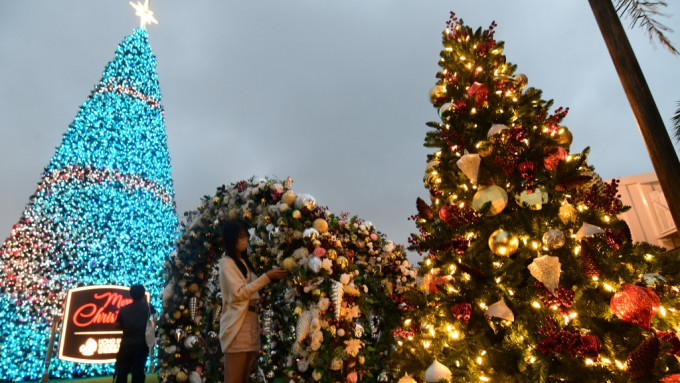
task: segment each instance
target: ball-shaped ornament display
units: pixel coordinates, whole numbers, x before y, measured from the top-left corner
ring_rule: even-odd
[[[439,109],[439,115],[441,118],[445,118],[450,116],[456,109],[455,105],[452,103],[444,103]]]
[[[551,139],[556,143],[559,145],[564,146],[570,146],[573,140],[573,136],[569,129],[565,127],[560,127],[554,135],[551,135]]]
[[[313,228],[317,230],[320,233],[324,233],[328,231],[328,223],[325,219],[321,218],[317,218],[313,223]]]
[[[485,187],[478,190],[473,197],[472,204],[473,209],[480,212],[486,204],[490,204],[487,214],[492,215],[500,214],[507,205],[508,199],[507,192],[502,188],[493,184],[492,186]]]
[[[484,140],[480,140],[475,146],[476,150],[477,148],[477,153],[482,157],[486,157],[490,156],[493,152],[494,148],[493,149],[493,145],[490,141]]]
[[[543,234],[542,241],[543,243],[548,249],[553,250],[563,247],[566,242],[566,238],[563,232],[556,229],[552,229]]]
[[[523,88],[528,84],[528,77],[524,74],[516,74],[514,78],[515,81],[521,90]]]
[[[438,106],[442,105],[445,101],[447,96],[446,90],[446,86],[444,85],[437,85],[432,88],[431,88],[429,92],[430,100],[433,105]]]
[[[502,229],[498,229],[492,233],[489,239],[488,243],[491,250],[494,254],[501,256],[508,257],[515,253],[519,246],[519,238],[514,234],[508,231]]]

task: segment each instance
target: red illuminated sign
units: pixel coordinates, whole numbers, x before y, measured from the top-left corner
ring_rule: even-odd
[[[123,330],[115,330],[114,325],[120,308],[132,302],[129,292],[129,287],[108,285],[100,285],[75,288],[68,291],[61,332],[58,359],[83,363],[109,363],[114,362],[119,348]],[[147,291],[147,300],[149,295]]]

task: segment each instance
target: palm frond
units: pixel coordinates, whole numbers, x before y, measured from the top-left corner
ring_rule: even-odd
[[[674,134],[675,138],[679,143],[680,141],[680,102],[678,102],[678,108],[675,113],[674,117],[672,119],[674,126]]]
[[[650,40],[658,39],[659,42],[673,54],[680,54],[667,37],[665,33],[673,30],[659,22],[656,18],[660,16],[664,17],[668,16],[658,9],[668,6],[665,1],[651,1],[629,0],[615,0],[617,10],[620,16],[628,15],[631,19],[631,27],[635,27],[639,23],[640,27],[645,28]]]

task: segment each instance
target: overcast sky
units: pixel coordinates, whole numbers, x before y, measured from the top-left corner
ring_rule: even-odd
[[[494,19],[498,24],[496,38],[505,41],[505,54],[529,79],[529,85],[543,90],[545,98],[571,109],[564,123],[573,133],[572,152],[591,146],[589,161],[605,179],[651,172],[653,168],[587,0],[546,1],[337,0],[172,1],[156,0],[150,2],[159,24],[148,27],[151,46],[156,56],[179,216],[196,207],[202,195],[214,194],[216,187],[253,176],[293,177],[295,192],[312,194],[319,204],[337,213],[348,211],[370,221],[395,242],[405,244],[415,225],[406,218],[416,212],[415,199],[429,195],[422,183],[427,151],[422,145],[427,128],[425,122],[439,119],[428,98],[428,91],[435,83],[443,28],[451,10],[469,25],[487,27]],[[117,45],[139,25],[127,0],[26,0],[0,2],[0,240],[8,237],[12,225],[16,223],[80,105],[100,79],[105,65],[113,58]],[[667,127],[680,98],[680,59],[649,40],[639,27],[626,30]],[[676,31],[669,37],[680,48],[680,1],[672,0],[662,21]]]

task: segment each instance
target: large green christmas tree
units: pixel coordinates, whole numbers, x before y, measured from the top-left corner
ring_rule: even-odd
[[[434,149],[428,157],[425,179],[431,201],[418,200],[415,218],[419,233],[412,236],[410,246],[424,256],[419,272],[419,290],[410,294],[410,309],[398,331],[396,375],[404,381],[503,382],[576,382],[679,381],[680,340],[676,334],[680,325],[675,308],[679,307],[678,260],[647,244],[632,244],[629,228],[616,216],[626,209],[617,197],[617,181],[605,183],[586,162],[587,150],[571,153],[572,135],[561,123],[568,110],[560,107],[551,112],[552,101],[541,99],[541,91],[527,86],[527,76],[515,73],[516,66],[506,61],[502,43],[494,39],[494,22],[489,29],[471,29],[452,14],[444,32],[438,81],[430,93],[432,104],[438,109],[441,121],[430,123],[424,146]]]

